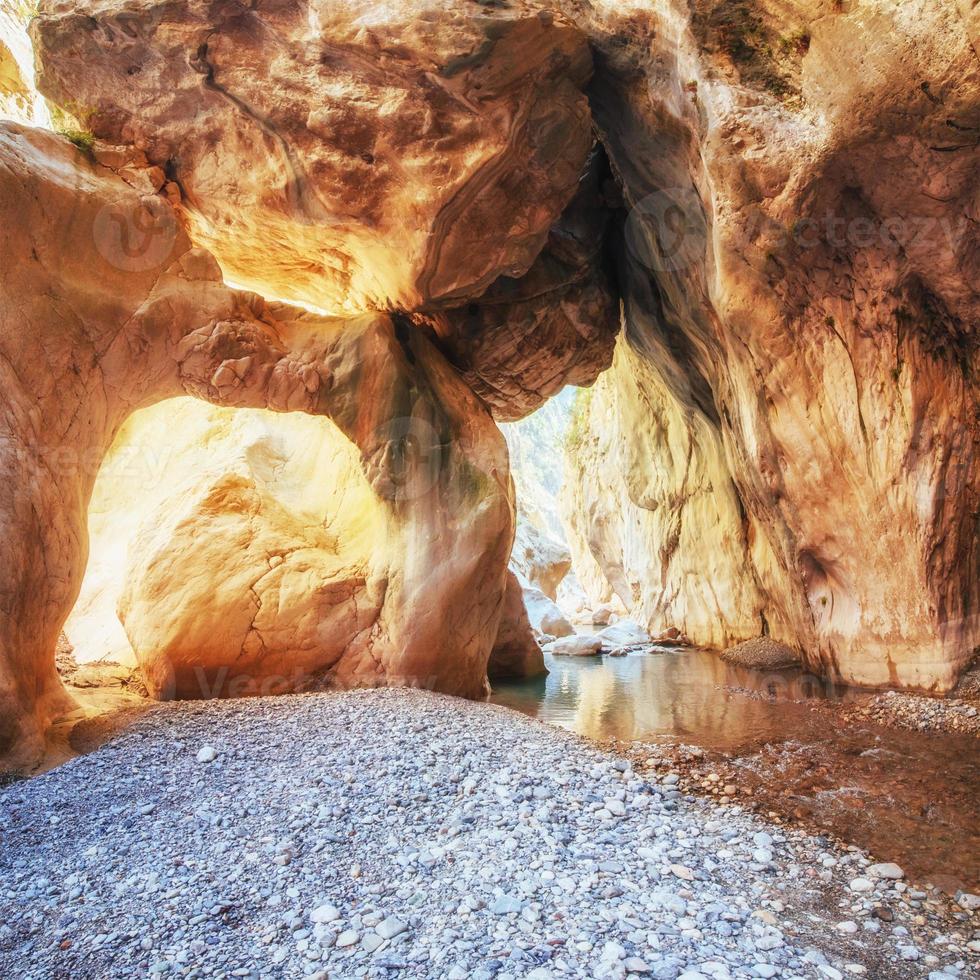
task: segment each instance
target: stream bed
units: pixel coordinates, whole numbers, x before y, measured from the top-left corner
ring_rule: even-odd
[[[554,658],[546,655],[547,677],[529,681],[495,684],[492,701],[596,740],[638,741],[659,747],[696,746],[690,778],[707,778],[737,786],[732,802],[761,806],[859,845],[884,860],[898,862],[912,878],[950,892],[977,892],[980,879],[980,743],[974,736],[912,732],[867,722],[841,722],[837,717],[844,703],[870,698],[869,692],[835,685],[798,670],[759,672],[727,665],[714,653],[696,649],[652,649],[622,657]]]

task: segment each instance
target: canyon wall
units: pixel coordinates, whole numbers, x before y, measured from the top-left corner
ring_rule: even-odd
[[[584,89],[592,68],[587,40],[568,20],[531,2],[460,12],[444,0],[390,4],[136,4],[51,2],[30,21],[41,91],[51,100],[62,136],[8,125],[1,136],[0,204],[15,233],[4,244],[3,380],[12,393],[3,417],[4,535],[14,557],[5,570],[0,675],[0,755],[13,767],[36,760],[48,724],[69,706],[54,669],[54,641],[81,589],[69,630],[137,661],[153,696],[220,696],[325,685],[414,684],[475,698],[487,693],[487,671],[540,672],[544,666],[505,568],[513,539],[513,495],[505,443],[490,414],[518,418],[572,379],[589,382],[608,363],[619,321],[605,268],[601,168]],[[138,446],[146,416],[122,428],[134,411],[182,394],[238,410],[259,408],[327,416],[318,426],[206,419],[185,406],[166,412],[159,437],[179,451],[164,493],[147,495],[95,482],[102,460]],[[95,537],[110,539],[86,580],[86,513],[95,491]],[[11,75],[4,108],[24,112],[23,90],[44,109],[25,78]],[[302,303],[302,310],[227,287],[226,279]],[[291,494],[290,482],[321,479],[320,455],[332,468],[319,486]],[[313,455],[293,468],[288,448],[305,442]],[[527,382],[491,396],[511,370]],[[117,611],[123,633],[99,623],[109,607]],[[519,323],[538,339],[515,349]],[[502,339],[479,344],[472,324]],[[64,453],[74,465],[50,464]]]
[[[621,339],[611,370],[577,404],[567,447],[566,478],[560,500],[576,572],[594,607],[618,595],[634,617],[643,622],[654,636],[673,626],[699,644],[721,648],[761,632],[764,598],[751,573],[739,499],[729,473],[721,438],[703,418],[680,407],[654,366]]]
[[[695,640],[717,646],[765,632],[798,648],[811,668],[848,681],[948,690],[980,644],[977,514],[980,495],[978,175],[980,171],[980,68],[974,43],[978,18],[959,3],[698,3],[575,5],[596,49],[596,75],[589,94],[597,127],[625,198],[620,274],[626,340],[581,418],[566,506],[593,593],[606,582],[655,627],[677,624]]]
[[[587,40],[570,22],[527,1],[462,8],[447,0],[347,3],[298,0],[277,3],[147,0],[123,7],[113,0],[44,0],[32,25],[42,94],[74,112],[87,129],[108,142],[138,146],[178,184],[191,236],[214,253],[229,278],[265,294],[339,311],[418,308],[435,303],[454,305],[480,295],[501,275],[522,276],[536,260],[554,222],[574,195],[593,143],[585,85],[592,69]]]

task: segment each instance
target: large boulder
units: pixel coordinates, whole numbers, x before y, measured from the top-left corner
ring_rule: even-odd
[[[97,137],[141,148],[180,189],[181,211],[196,241],[213,251],[230,279],[269,294],[341,312],[460,304],[483,293],[499,276],[519,277],[531,267],[576,189],[594,139],[584,88],[592,72],[589,48],[583,34],[560,15],[532,1],[458,4],[455,0],[285,0],[276,3],[146,0],[121,5],[115,0],[43,0],[32,24],[42,93],[72,110]]]
[[[556,639],[547,645],[546,650],[550,655],[558,657],[579,657],[594,656],[601,653],[603,645],[602,640],[595,636],[581,635],[571,635]]]
[[[121,620],[154,696],[200,697],[319,686],[413,685],[477,698],[486,692],[486,668],[501,609],[512,503],[497,479],[507,470],[504,442],[483,407],[424,339],[413,334],[402,348],[386,318],[345,325],[328,360],[333,381],[331,419],[312,434],[276,426],[271,439],[239,440],[241,465],[215,457],[211,467],[189,468],[186,484],[173,486],[158,512],[148,515],[131,543],[119,608]],[[302,447],[317,447],[321,471],[310,494],[291,500],[286,489],[299,483],[294,469],[309,466]],[[367,397],[361,385],[386,384]]]
[[[642,646],[651,642],[651,638],[648,632],[639,624],[631,620],[623,619],[599,631],[594,635],[602,642],[603,650],[612,650]]]
[[[523,600],[531,626],[539,635],[555,637],[564,637],[574,633],[574,628],[568,621],[559,607],[539,590],[533,587],[525,586],[522,591]]]
[[[517,570],[530,585],[539,590],[553,602],[557,599],[558,588],[571,567],[572,559],[568,548],[528,521],[518,519],[514,546],[511,556],[511,566]]]

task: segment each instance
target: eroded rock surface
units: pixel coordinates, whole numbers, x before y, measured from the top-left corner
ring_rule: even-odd
[[[566,459],[567,473],[561,499],[576,573],[597,613],[615,596],[656,635],[674,626],[703,645],[720,647],[758,634],[764,599],[751,574],[738,497],[728,470],[720,437],[703,418],[681,411],[655,367],[621,339],[611,372],[601,378],[593,390],[578,399]]]
[[[1,533],[11,556],[0,576],[0,752],[20,766],[37,756],[44,728],[67,704],[52,663],[55,640],[78,591],[85,560],[85,516],[99,463],[133,410],[183,394],[223,406],[325,415],[322,445],[338,446],[338,512],[285,498],[258,464],[276,448],[238,437],[250,458],[214,457],[138,523],[117,601],[127,640],[158,695],[210,693],[249,693],[297,668],[312,684],[412,683],[476,697],[484,691],[490,651],[525,670],[536,664],[505,570],[514,525],[506,449],[493,420],[522,418],[568,382],[589,383],[610,362],[621,315],[626,328],[610,371],[581,406],[573,436],[567,509],[578,576],[595,604],[617,598],[652,631],[721,647],[764,634],[800,652],[806,665],[849,681],[948,690],[980,644],[980,456],[977,205],[980,84],[973,15],[938,0],[803,3],[560,3],[560,13],[528,0],[460,5],[444,0],[248,3],[44,0],[33,28],[44,90],[79,122],[75,143],[10,125],[0,130],[0,215],[5,223],[0,290]],[[350,316],[343,320],[305,313],[226,286],[229,279]],[[29,87],[0,50],[0,83],[18,113]]]
[[[579,545],[618,594],[653,627],[674,622],[696,641],[719,645],[767,633],[801,651],[808,666],[848,681],[948,690],[980,642],[977,512],[980,489],[977,194],[980,169],[980,67],[963,6],[923,0],[908,4],[721,4],[706,0],[669,16],[644,5],[575,5],[597,48],[597,74],[590,92],[594,118],[630,211],[620,265],[628,345],[589,408],[579,472],[587,477],[604,466],[598,446],[616,454],[572,508],[580,515]],[[669,474],[641,464],[648,452],[668,461]]]
[[[539,590],[552,601],[556,601],[558,588],[571,568],[572,558],[569,549],[529,522],[519,520],[510,565],[516,569],[527,583]]]
[[[40,67],[39,86],[56,103],[70,105],[97,137],[139,147],[180,186],[183,212],[196,242],[214,252],[229,278],[262,292],[335,310],[414,309],[434,303],[461,303],[484,292],[500,275],[521,276],[534,263],[552,227],[574,195],[593,140],[584,87],[592,68],[585,36],[561,16],[533,2],[461,4],[447,0],[291,0],[277,4],[143,1],[122,7],[113,0],[44,0],[32,28]]]
[[[540,636],[561,637],[570,635],[574,633],[574,627],[569,623],[561,609],[538,589],[530,586],[524,586],[523,591],[523,600],[530,623],[535,632]]]
[[[532,630],[520,583],[515,575],[508,572],[498,635],[490,656],[488,667],[488,675],[491,680],[516,679],[539,676],[547,673],[541,649]]]
[[[122,605],[125,627],[154,691],[185,693],[192,667],[219,668],[245,653],[226,679],[281,670],[280,642],[293,626],[307,657],[317,617],[331,618],[335,628],[318,664],[336,684],[411,683],[475,697],[486,690],[486,664],[497,630],[512,532],[513,505],[505,442],[484,408],[427,340],[380,313],[344,320],[316,316],[225,287],[213,257],[191,246],[160,190],[165,175],[132,153],[96,146],[90,155],[52,134],[4,123],[0,129],[0,213],[5,225],[0,333],[0,371],[6,396],[0,414],[5,493],[0,500],[0,527],[8,555],[0,581],[0,750],[11,767],[27,765],[40,754],[44,729],[68,705],[53,665],[56,639],[79,590],[86,559],[86,510],[99,464],[127,416],[139,407],[186,393],[219,405],[323,414],[356,449],[365,496],[393,551],[374,556],[369,568],[312,552],[324,541],[275,509],[247,477],[223,475],[171,516],[170,537],[146,528]],[[283,599],[282,619],[271,624],[256,612],[253,628],[238,634],[229,614],[225,645],[189,650],[179,638],[192,624],[200,641],[211,618],[250,603],[249,576],[264,598]],[[221,593],[209,569],[185,560],[192,548],[214,560],[229,541],[245,545],[234,582],[246,591]],[[248,516],[260,510],[267,520],[251,543]],[[299,583],[314,594],[294,608]]]
[[[442,350],[501,422],[525,418],[568,385],[590,385],[611,363],[615,340],[620,328],[620,303],[607,268],[607,235],[612,218],[606,195],[612,182],[603,152],[594,151],[574,199],[550,232],[544,251],[523,277],[501,276],[482,296],[463,307],[417,317],[420,326],[432,329]]]
[[[29,125],[50,126],[51,120],[48,108],[33,84],[33,54],[26,27],[30,17],[31,4],[8,3],[0,7],[0,119],[9,119]]]

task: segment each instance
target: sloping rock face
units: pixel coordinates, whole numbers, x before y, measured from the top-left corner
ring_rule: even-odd
[[[542,651],[532,631],[521,585],[513,572],[508,572],[499,630],[488,664],[488,675],[491,680],[518,679],[540,676],[547,673]]]
[[[721,647],[759,632],[764,598],[752,575],[738,496],[728,470],[721,438],[703,419],[680,411],[655,367],[621,339],[611,371],[577,401],[566,458],[567,472],[561,498],[575,570],[594,609],[616,596],[657,635],[673,626],[705,646]]]
[[[167,542],[146,531],[122,607],[126,631],[156,691],[189,693],[194,667],[226,668],[228,647],[187,650],[162,610],[171,598],[202,600],[206,591],[218,591],[206,615],[229,613],[209,569],[184,561],[191,548],[214,559],[230,540],[245,545],[235,583],[262,578],[258,597],[284,602],[283,619],[275,625],[257,614],[237,650],[249,656],[242,675],[281,667],[276,640],[290,625],[309,666],[308,642],[317,616],[329,618],[339,632],[320,648],[317,666],[339,684],[417,684],[474,697],[486,691],[486,665],[497,631],[513,528],[513,503],[505,442],[480,402],[425,338],[378,313],[345,320],[316,316],[225,287],[213,257],[191,245],[160,190],[165,176],[136,155],[97,146],[90,156],[50,133],[3,123],[0,127],[0,215],[9,231],[2,241],[0,297],[0,378],[6,395],[0,410],[0,464],[3,470],[0,522],[7,558],[0,576],[0,755],[12,769],[30,764],[41,752],[45,727],[68,705],[53,664],[56,639],[78,593],[86,558],[86,512],[98,466],[127,416],[140,407],[185,393],[221,405],[326,415],[356,450],[359,490],[393,550],[366,565],[333,557],[323,535],[305,534],[292,516],[277,509],[248,474],[224,474],[173,517]],[[258,512],[268,527],[249,528],[247,516]],[[312,581],[314,596],[296,599]],[[363,606],[352,607],[352,596],[363,593]]]
[[[32,68],[33,54],[26,29],[30,14],[28,4],[12,4],[0,8],[0,117],[29,125],[51,126],[49,110],[34,85]]]
[[[550,537],[533,524],[525,520],[518,520],[511,560],[511,567],[517,570],[526,582],[538,589],[552,601],[556,600],[559,586],[571,568],[572,560],[571,554],[567,547]]]
[[[963,6],[926,0],[905,4],[718,3],[700,0],[657,13],[644,5],[575,5],[598,50],[591,106],[613,169],[622,182],[628,213],[621,265],[627,342],[588,410],[578,472],[583,476],[603,466],[596,449],[614,450],[624,470],[570,503],[579,525],[578,539],[623,599],[656,628],[670,621],[697,641],[720,645],[766,633],[802,651],[808,666],[851,682],[948,690],[980,642],[977,512],[980,497],[977,201],[980,68]],[[626,470],[645,450],[667,461],[668,474]],[[694,599],[707,601],[713,616],[700,617]]]
[[[148,0],[121,6],[114,0],[45,0],[32,26],[43,94],[73,108],[96,135],[110,142],[138,146],[181,187],[183,213],[196,242],[213,251],[229,278],[264,293],[341,312],[459,304],[482,293],[501,275],[521,276],[531,267],[576,189],[593,142],[584,88],[592,67],[583,34],[556,13],[526,1],[461,6],[453,0],[333,0],[272,3]]]
[[[31,113],[31,93],[16,58],[6,43],[0,38],[0,109],[6,117],[23,118]]]

